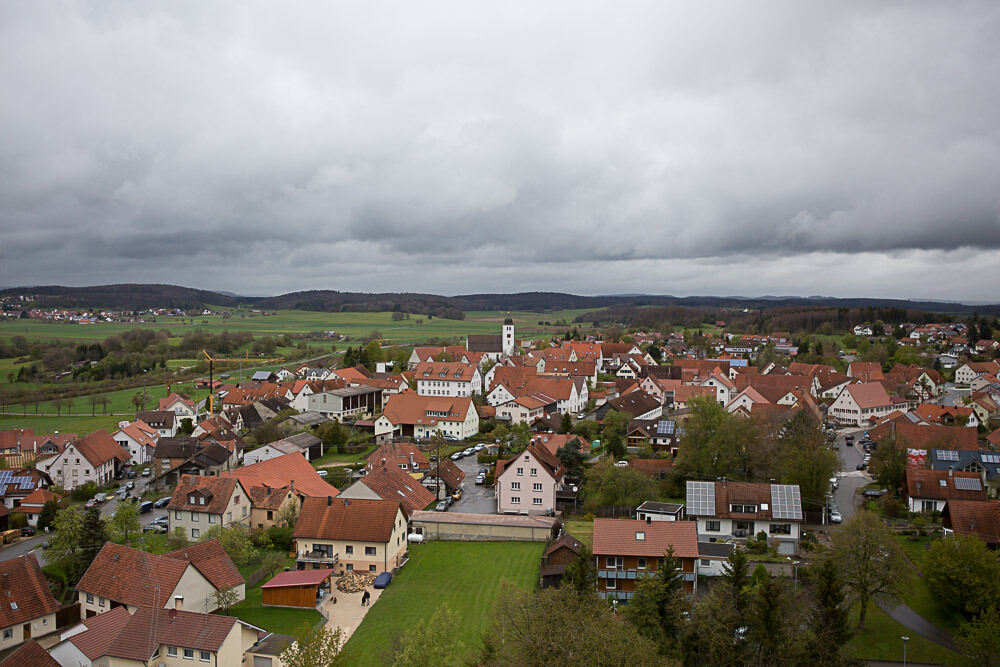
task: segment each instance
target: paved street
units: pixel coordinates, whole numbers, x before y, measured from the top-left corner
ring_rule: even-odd
[[[864,430],[857,428],[846,428],[837,430],[838,453],[841,461],[841,471],[838,475],[840,487],[835,491],[834,496],[845,522],[855,513],[855,504],[858,499],[858,490],[872,481],[865,471],[856,471],[856,466],[862,462],[864,453],[861,447],[856,444],[863,436]],[[855,445],[847,446],[844,439],[847,434],[853,434],[855,438]]]
[[[493,488],[475,484],[475,478],[481,468],[490,468],[489,464],[478,464],[476,454],[454,461],[465,472],[466,477],[462,484],[463,490],[463,498],[452,506],[449,511],[482,514],[491,514],[496,512],[496,503]]]
[[[962,388],[957,388],[953,383],[944,383],[941,395],[932,401],[946,406],[962,405],[964,399],[968,397],[971,391],[968,387]]]

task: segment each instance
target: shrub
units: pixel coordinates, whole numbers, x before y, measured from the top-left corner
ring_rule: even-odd
[[[583,516],[584,521],[594,521],[595,517],[596,516],[592,513],[588,513]]]
[[[9,515],[9,525],[11,529],[15,528],[20,529],[27,525],[27,518],[25,512],[14,512]]]
[[[89,482],[73,489],[70,493],[71,499],[77,501],[85,501],[93,497],[98,492],[99,488],[95,482]]]
[[[292,550],[292,536],[294,531],[294,527],[270,526],[266,532],[268,537],[273,548],[288,552]]]
[[[250,540],[254,547],[261,549],[270,549],[272,545],[272,542],[268,533],[265,529],[262,528],[250,529]]]

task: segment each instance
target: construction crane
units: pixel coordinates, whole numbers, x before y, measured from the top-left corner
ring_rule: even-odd
[[[209,370],[209,395],[208,399],[209,403],[209,418],[214,417],[214,376],[213,378],[214,363],[215,359],[208,354],[206,350],[203,349],[203,354],[209,362],[210,367]]]

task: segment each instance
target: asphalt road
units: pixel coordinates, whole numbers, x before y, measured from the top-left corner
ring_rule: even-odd
[[[834,493],[834,497],[838,505],[844,521],[848,520],[855,512],[856,504],[859,500],[858,490],[872,482],[866,471],[857,471],[856,466],[862,462],[864,454],[863,449],[856,444],[863,436],[864,430],[857,428],[838,429],[837,434],[838,452],[842,470],[838,473],[839,487]],[[849,434],[853,434],[855,438],[855,444],[846,446],[845,436]]]
[[[969,396],[971,389],[967,387],[963,388],[957,388],[953,383],[946,383],[943,387],[943,392],[932,402],[947,406],[962,405],[962,401]]]
[[[462,484],[463,492],[463,498],[452,505],[449,511],[482,514],[492,514],[496,512],[496,502],[493,488],[475,484],[475,479],[481,468],[489,468],[489,465],[478,463],[476,455],[474,454],[456,461],[456,465],[465,472],[466,477]]]

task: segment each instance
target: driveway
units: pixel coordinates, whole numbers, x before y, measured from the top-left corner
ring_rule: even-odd
[[[346,593],[335,588],[320,606],[320,613],[327,618],[327,628],[331,630],[338,627],[343,631],[345,643],[360,625],[368,611],[381,595],[384,589],[368,588],[371,598],[368,606],[361,606],[362,592],[352,593]]]
[[[942,393],[931,402],[937,403],[941,405],[948,406],[962,405],[964,399],[970,395],[971,389],[967,387],[960,388],[951,383],[945,383],[942,388]]]
[[[476,454],[458,460],[454,462],[465,473],[466,477],[462,484],[463,492],[463,498],[452,505],[449,511],[483,514],[492,514],[496,512],[496,503],[494,489],[488,486],[475,484],[475,479],[481,468],[491,468],[488,464],[478,464]]]

